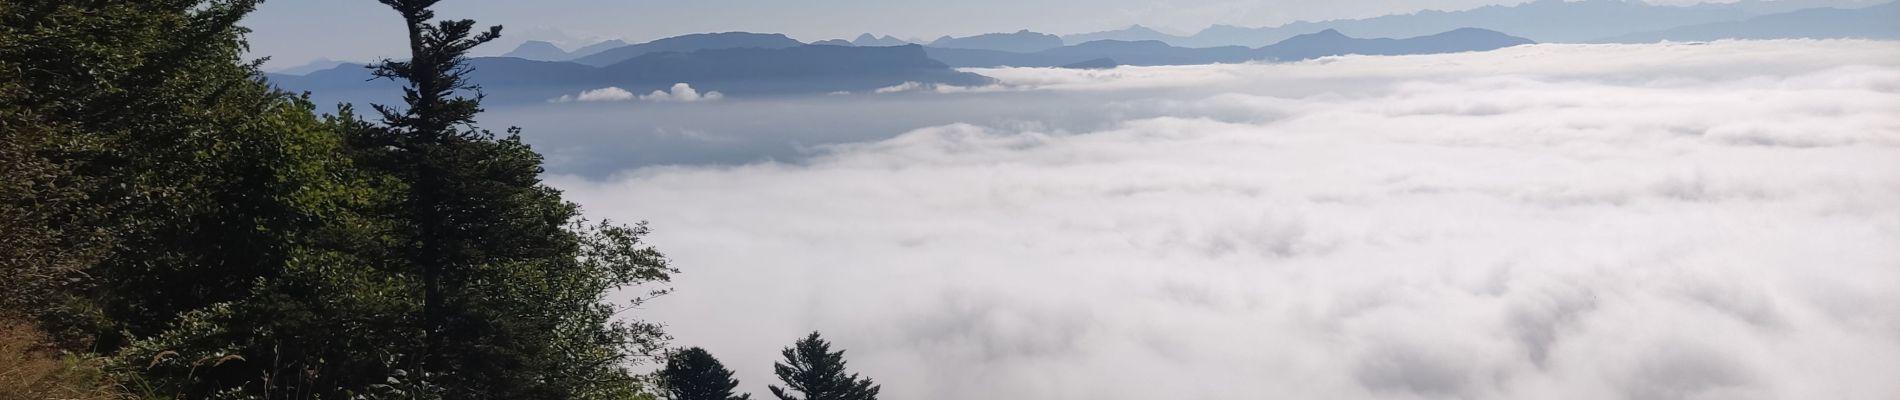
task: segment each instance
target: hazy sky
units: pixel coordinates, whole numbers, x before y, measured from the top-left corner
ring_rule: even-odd
[[[1136,24],[1183,32],[1194,32],[1210,24],[1275,25],[1291,21],[1365,17],[1430,9],[1463,9],[1492,4],[1518,4],[1523,0],[1294,0],[1263,1],[1211,0],[975,0],[953,1],[929,0],[542,0],[446,0],[439,7],[441,17],[478,19],[481,23],[505,25],[509,39],[483,50],[493,53],[505,52],[523,39],[548,40],[571,47],[609,37],[641,41],[688,33],[737,30],[784,33],[805,41],[853,37],[864,32],[921,38],[1026,29],[1062,34],[1109,30]],[[322,57],[347,60],[367,60],[399,51],[399,22],[386,7],[373,0],[270,0],[249,21],[254,51],[274,58],[273,67],[298,65]]]

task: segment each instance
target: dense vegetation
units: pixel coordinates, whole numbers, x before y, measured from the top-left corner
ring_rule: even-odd
[[[733,373],[707,351],[698,347],[692,347],[675,353],[669,356],[664,369],[659,372],[660,382],[668,398],[674,400],[750,400],[750,394],[733,394],[739,382],[732,377]]]
[[[775,374],[784,383],[786,387],[772,386],[768,387],[775,397],[781,400],[875,400],[881,388],[868,378],[862,378],[857,374],[847,372],[842,350],[831,351],[829,342],[823,340],[818,332],[814,332],[782,351],[783,362],[775,365]]]
[[[376,105],[379,121],[369,123],[347,105],[324,115],[306,97],[275,89],[244,56],[242,19],[260,0],[176,0],[116,1],[12,0],[0,2],[0,224],[0,390],[0,399],[160,399],[544,399],[733,398],[731,373],[701,349],[675,352],[657,385],[631,368],[658,355],[668,338],[656,324],[627,319],[621,312],[663,291],[674,270],[660,252],[642,243],[646,227],[584,222],[577,207],[540,182],[542,159],[511,129],[500,135],[474,125],[481,107],[464,62],[468,50],[499,37],[500,27],[477,31],[472,20],[436,21],[430,9],[438,0],[380,0],[405,18],[410,58],[376,65],[375,75],[405,83],[404,105]],[[608,293],[646,293],[632,304],[607,302]],[[699,398],[691,379],[715,380]]]

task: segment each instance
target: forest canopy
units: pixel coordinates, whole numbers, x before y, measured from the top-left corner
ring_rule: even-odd
[[[286,398],[623,399],[652,397],[645,378],[631,368],[658,357],[668,338],[656,324],[628,317],[633,304],[608,302],[612,293],[660,294],[674,270],[661,253],[644,243],[645,226],[585,221],[577,206],[540,181],[543,159],[511,129],[498,133],[477,126],[480,95],[464,77],[466,52],[500,35],[500,27],[477,30],[474,21],[436,19],[432,0],[382,0],[404,20],[412,55],[374,66],[376,75],[405,84],[404,103],[377,105],[374,121],[348,106],[327,109],[274,87],[245,55],[243,17],[258,5],[258,0],[68,1],[0,1],[0,177],[0,275],[9,278],[0,288],[0,355],[9,369],[44,373],[8,374],[0,398]]]

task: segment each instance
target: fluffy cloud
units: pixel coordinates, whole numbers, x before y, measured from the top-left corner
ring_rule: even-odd
[[[922,90],[930,87],[924,83],[913,81],[908,81],[900,84],[876,89],[872,93],[881,94],[885,94],[909,92]]]
[[[609,102],[630,101],[636,99],[655,102],[688,102],[715,101],[725,98],[722,93],[715,91],[707,92],[703,94],[686,83],[677,83],[668,90],[657,90],[645,95],[638,96],[624,89],[617,87],[609,87],[584,91],[576,95],[566,95],[549,101],[555,103],[584,102]]]
[[[557,176],[552,180],[599,217],[653,221],[655,240],[684,271],[675,294],[652,304],[647,316],[666,322],[684,345],[706,346],[738,371],[748,390],[761,392],[778,349],[808,330],[822,330],[848,351],[852,366],[883,383],[888,397],[924,399],[1582,398],[1691,399],[1900,399],[1900,257],[1900,59],[1900,46],[1890,42],[1798,41],[1665,45],[1538,45],[1486,53],[1409,57],[1344,57],[1297,64],[1130,68],[1097,71],[1022,69],[984,71],[1022,90],[1081,94],[1070,101],[1111,101],[1121,121],[1106,129],[1071,133],[1011,125],[955,124],[923,129],[886,140],[831,146],[809,161],[721,167],[651,167],[600,180]]]
[[[703,94],[686,83],[676,83],[669,91],[657,90],[645,95],[640,96],[641,100],[664,102],[686,102],[715,101],[725,98],[722,93],[715,91],[710,91]]]
[[[963,86],[916,82],[917,81],[909,81],[891,86],[874,89],[873,94],[888,94],[912,92],[959,93],[975,93],[998,92],[1014,90],[1019,88],[1001,85],[973,86]]]
[[[604,88],[584,91],[576,95],[566,95],[551,101],[557,103],[580,102],[600,102],[627,101],[635,98],[634,94],[618,87],[608,87]]]

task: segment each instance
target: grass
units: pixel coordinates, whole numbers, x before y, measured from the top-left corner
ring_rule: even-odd
[[[0,400],[95,400],[132,398],[104,371],[102,358],[59,353],[49,346],[46,337],[33,324],[12,319],[0,319]]]

